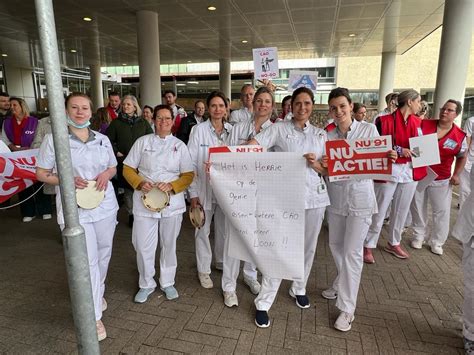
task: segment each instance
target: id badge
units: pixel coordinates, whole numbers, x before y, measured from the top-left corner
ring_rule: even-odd
[[[326,186],[323,179],[321,177],[320,183],[317,187],[317,192],[318,194],[322,194],[326,193]]]

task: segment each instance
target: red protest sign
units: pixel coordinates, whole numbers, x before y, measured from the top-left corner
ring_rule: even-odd
[[[36,157],[38,153],[38,149],[33,150],[25,150],[8,153],[0,153],[0,203],[7,200],[12,196],[30,186],[36,181],[35,171]]]
[[[326,142],[326,153],[328,157],[328,163],[329,181],[335,181],[354,179],[370,179],[391,180],[392,162],[387,156],[387,152],[392,149],[391,136],[381,136],[383,137],[356,139],[354,140],[334,140]]]

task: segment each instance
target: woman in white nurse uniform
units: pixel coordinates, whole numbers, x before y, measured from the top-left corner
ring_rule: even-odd
[[[79,93],[73,93],[66,98],[66,111],[68,118],[69,139],[71,151],[71,156],[76,189],[83,189],[88,186],[88,181],[95,181],[97,190],[101,191],[105,190],[105,197],[97,207],[92,209],[79,208],[79,221],[85,232],[96,321],[98,337],[99,341],[106,338],[106,330],[101,320],[103,311],[108,307],[104,298],[105,280],[111,255],[113,238],[115,230],[118,205],[110,179],[115,175],[117,162],[113,152],[112,146],[107,136],[89,129],[90,119],[92,115],[92,103],[86,95]],[[62,230],[65,226],[61,201],[58,176],[54,172],[56,165],[52,134],[47,134],[41,145],[37,162],[37,168],[36,173],[38,180],[56,186],[56,192],[57,220]]]
[[[133,213],[135,217],[132,234],[132,242],[137,253],[137,264],[139,272],[139,290],[134,299],[135,303],[144,303],[155,289],[157,285],[154,279],[155,271],[155,258],[158,241],[160,245],[160,288],[169,300],[178,298],[178,293],[174,286],[177,266],[176,243],[182,224],[182,215],[186,209],[183,191],[188,187],[193,178],[193,165],[186,145],[170,133],[174,123],[173,110],[167,105],[157,105],[154,110],[153,118],[155,126],[155,133],[139,137],[132,147],[124,162],[124,177],[134,189],[133,198]],[[158,212],[147,209],[141,200],[143,195],[149,192],[154,188],[171,195],[169,206]]]
[[[224,241],[224,225],[225,217],[214,196],[213,191],[206,173],[206,167],[205,163],[209,160],[209,148],[211,147],[224,145],[232,128],[225,120],[228,104],[227,98],[222,92],[214,91],[209,94],[206,101],[208,108],[210,119],[193,127],[188,143],[188,147],[194,166],[195,177],[188,190],[191,201],[191,208],[197,208],[200,204],[205,212],[205,222],[202,228],[196,229],[195,234],[196,239],[195,244],[198,276],[200,283],[203,288],[213,288],[213,283],[210,277],[212,257],[212,252],[209,237],[212,218],[214,215],[214,250],[216,266],[223,264]]]
[[[328,299],[337,299],[336,307],[341,311],[333,327],[341,331],[349,331],[354,317],[363,264],[363,246],[371,221],[372,214],[377,212],[377,203],[375,195],[373,181],[366,179],[340,181],[329,182],[328,189],[331,205],[327,207],[329,232],[329,244],[336,266],[338,274],[331,288],[323,291],[322,296]],[[344,88],[337,88],[330,91],[328,104],[330,115],[334,120],[335,128],[328,133],[328,140],[369,138],[379,136],[376,126],[366,122],[352,119],[351,114],[353,106],[348,90]],[[396,159],[396,152],[391,150],[388,157]],[[327,157],[322,160],[326,161]]]

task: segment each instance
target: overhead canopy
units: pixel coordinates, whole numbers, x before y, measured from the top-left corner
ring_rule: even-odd
[[[251,60],[251,48],[266,47],[278,47],[280,59],[381,55],[381,51],[405,52],[442,24],[444,1],[434,0],[373,0],[209,0],[55,0],[54,4],[55,16],[62,66],[81,67],[97,59],[97,40],[100,48],[101,66],[138,65],[136,25],[136,12],[142,10],[156,11],[159,15],[160,54],[162,64],[194,62],[215,62],[219,60],[222,43],[228,43],[231,47],[231,61]],[[5,62],[25,67],[42,66],[33,1],[2,0],[0,4],[0,52],[9,55],[3,58]],[[210,5],[216,6],[215,12],[207,10]],[[84,21],[83,17],[91,17],[91,22]]]

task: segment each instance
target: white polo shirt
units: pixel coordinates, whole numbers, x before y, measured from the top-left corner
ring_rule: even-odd
[[[237,124],[237,123],[246,121],[250,120],[252,116],[252,112],[251,112],[245,107],[242,108],[237,110],[232,111],[229,119],[229,123],[233,125]]]
[[[148,181],[153,183],[162,182],[170,182],[179,178],[180,174],[193,171],[193,166],[189,152],[186,146],[182,141],[170,134],[163,139],[154,134],[148,134],[137,139],[123,163],[130,167],[138,170],[138,174]],[[141,197],[143,193],[135,189],[133,196],[133,211],[134,215],[153,218],[168,217],[185,212],[186,209],[183,191],[177,194],[171,195],[170,201],[170,205],[160,212],[153,212],[144,207]]]
[[[252,119],[245,121],[237,123],[232,129],[228,138],[227,143],[229,145],[241,145],[246,144],[246,142],[253,138],[257,135],[255,128],[255,122],[253,118]],[[269,119],[263,123],[261,127],[261,131],[265,130],[265,129],[273,124]]]
[[[310,153],[314,153],[319,161],[325,153],[325,143],[327,139],[326,132],[312,125],[306,121],[305,126],[302,130],[294,125],[293,121],[288,122],[279,122],[274,124],[262,131],[254,137],[260,145],[278,152],[298,152],[302,154]],[[305,209],[325,207],[330,203],[326,185],[323,178],[313,169],[307,165],[306,170],[305,203]],[[284,186],[284,181],[281,185]]]
[[[117,166],[117,162],[109,138],[101,133],[89,130],[89,138],[87,142],[83,142],[73,134],[69,135],[73,173],[75,177],[80,177],[86,180],[96,180],[97,176],[108,168]],[[117,213],[118,206],[113,187],[109,180],[104,199],[98,207],[94,209],[83,209],[78,207],[80,223],[90,223],[102,220],[112,215]],[[51,169],[56,170],[55,153],[52,134],[47,134],[41,144],[36,164],[37,167],[49,170]],[[63,210],[62,206],[59,186],[56,186],[56,196],[57,218],[58,224],[64,224]]]

